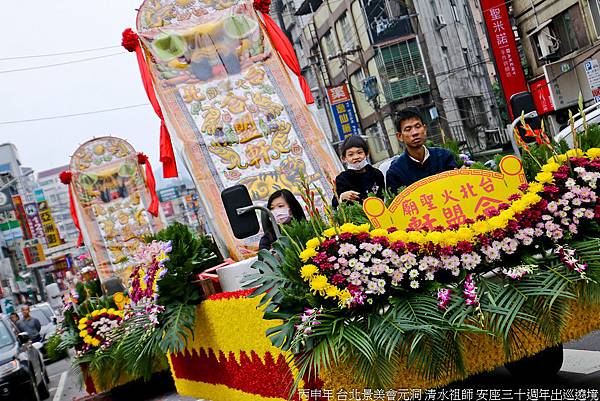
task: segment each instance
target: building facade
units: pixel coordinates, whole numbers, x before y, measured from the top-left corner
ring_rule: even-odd
[[[319,91],[347,82],[357,113],[361,131],[368,138],[374,162],[388,157],[388,145],[396,155],[401,148],[395,137],[396,129],[393,119],[398,110],[411,106],[419,108],[429,127],[429,138],[438,143],[449,138],[457,139],[465,149],[476,152],[498,145],[494,141],[501,124],[491,86],[493,71],[487,50],[481,47],[486,38],[482,26],[475,23],[475,14],[481,19],[481,11],[475,7],[475,0],[430,1],[358,0],[305,0],[296,10],[296,15],[302,15],[304,20],[302,53],[299,58],[309,60],[305,75],[310,82],[316,81]],[[363,86],[367,78],[376,80],[379,94],[374,103],[367,98],[369,91]]]
[[[68,242],[76,243],[78,239],[79,233],[73,222],[70,212],[70,208],[68,187],[60,182],[59,174],[63,171],[68,170],[69,166],[66,165],[39,172],[37,176],[37,182],[38,188],[42,190],[44,197],[48,203],[55,223],[58,229],[60,236],[64,242]]]
[[[550,131],[554,135],[568,125],[569,111],[576,115],[579,93],[581,93],[586,106],[600,102],[600,0],[514,0],[512,4],[512,12],[518,32],[519,40],[527,61],[526,76],[538,110],[545,118]]]

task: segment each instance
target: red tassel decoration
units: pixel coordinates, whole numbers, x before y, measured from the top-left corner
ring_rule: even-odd
[[[178,175],[175,158],[170,136],[166,126],[165,120],[155,93],[151,76],[149,69],[144,57],[142,48],[139,43],[139,36],[128,27],[122,34],[122,46],[126,49],[131,52],[135,51],[144,88],[151,104],[155,112],[160,119],[161,123],[160,132],[160,160],[163,165],[163,177],[168,178],[177,177]]]
[[[138,155],[138,163],[141,165],[145,165],[146,181],[146,186],[150,192],[151,198],[151,202],[148,208],[148,212],[152,214],[156,218],[158,215],[158,211],[159,201],[158,197],[156,193],[156,183],[152,168],[148,158],[145,154],[140,152]]]
[[[72,179],[72,172],[68,171],[64,171],[59,174],[59,178],[62,184],[69,186],[69,190],[70,212],[73,222],[79,233],[77,244],[77,247],[81,246],[83,242],[83,238],[78,218],[75,207],[75,203],[73,195],[73,190],[71,185]]]

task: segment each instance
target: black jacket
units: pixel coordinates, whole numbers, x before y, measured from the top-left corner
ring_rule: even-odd
[[[399,187],[408,186],[424,178],[446,171],[454,169],[457,167],[453,154],[448,149],[432,147],[427,149],[429,150],[429,158],[422,164],[411,159],[406,151],[391,164],[386,175],[386,181],[389,190],[395,193]]]
[[[361,201],[365,200],[369,194],[374,193],[378,197],[383,198],[385,187],[385,180],[382,172],[370,165],[367,165],[364,172],[359,172],[352,170],[345,170],[337,176],[335,181],[336,187],[336,192],[338,196],[347,191],[355,191],[359,193]],[[332,203],[334,207],[338,205],[337,198],[334,198]]]

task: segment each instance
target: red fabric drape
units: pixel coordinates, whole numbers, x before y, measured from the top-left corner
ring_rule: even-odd
[[[273,45],[283,60],[293,73],[297,75],[299,82],[307,104],[313,104],[314,100],[308,84],[304,77],[301,74],[300,66],[292,45],[285,34],[270,16],[269,14],[263,12],[262,14],[265,22],[265,27]]]
[[[148,208],[148,212],[152,214],[154,217],[158,217],[158,211],[159,201],[158,197],[156,193],[156,183],[155,179],[150,162],[146,155],[142,153],[138,153],[138,163],[145,165],[146,181],[146,186],[150,192],[151,198],[151,202]]]
[[[169,132],[168,132],[162,112],[153,87],[153,83],[149,69],[144,56],[142,47],[140,45],[137,35],[129,28],[123,32],[123,38],[122,45],[129,51],[135,51],[144,88],[151,104],[155,112],[160,119],[161,123],[160,132],[160,160],[163,165],[163,176],[166,178],[178,177],[178,173],[173,149]]]
[[[77,244],[77,248],[81,246],[83,242],[83,238],[78,218],[75,207],[75,204],[73,196],[73,190],[71,185],[69,183],[69,193],[70,207],[70,211],[73,221],[73,222],[79,233]]]
[[[73,222],[79,233],[77,247],[81,246],[83,242],[83,238],[79,222],[78,217],[76,212],[74,199],[72,191],[73,191],[71,184],[72,178],[72,173],[69,171],[62,171],[59,175],[59,179],[63,184],[68,186],[70,208],[70,212]]]

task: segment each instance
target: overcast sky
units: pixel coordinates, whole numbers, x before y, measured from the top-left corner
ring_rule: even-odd
[[[79,145],[95,136],[111,135],[128,140],[136,149],[148,154],[154,168],[158,168],[159,121],[150,105],[122,110],[74,117],[9,124],[5,122],[88,112],[148,103],[141,81],[135,55],[124,50],[120,45],[122,31],[129,26],[135,29],[136,10],[143,0],[59,0],[47,1],[35,0],[31,1],[9,1],[4,4],[2,51],[0,55],[0,143],[11,142],[17,146],[23,165],[32,167],[37,171],[68,164],[70,157]],[[122,54],[88,61],[26,71],[10,72],[5,71],[79,60],[122,52]],[[58,56],[4,60],[8,58],[109,47],[116,47],[99,51]]]

